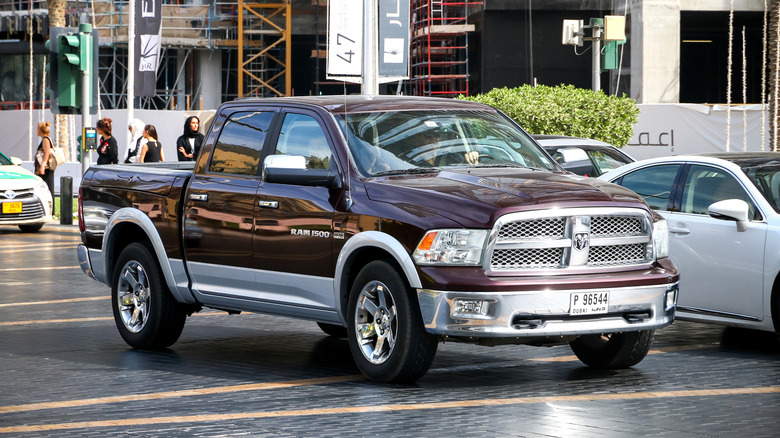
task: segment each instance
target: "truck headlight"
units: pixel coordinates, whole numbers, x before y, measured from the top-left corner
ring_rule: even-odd
[[[418,244],[413,254],[416,263],[424,265],[481,265],[482,256],[489,230],[442,229],[429,231]]]
[[[653,243],[655,250],[656,258],[663,258],[669,256],[669,238],[668,225],[666,220],[659,220],[653,224]]]

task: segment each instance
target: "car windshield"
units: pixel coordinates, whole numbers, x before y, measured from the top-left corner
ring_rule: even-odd
[[[743,170],[759,191],[774,209],[776,212],[780,213],[780,162],[772,162],[760,166],[744,168]]]
[[[0,153],[0,165],[13,165],[13,162],[6,156],[2,153]]]
[[[440,111],[412,111],[357,113],[338,116],[341,128],[348,140],[350,150],[361,173],[368,176],[429,172],[449,168],[478,167],[518,167],[553,170],[555,165],[530,137],[497,112],[481,111]]]

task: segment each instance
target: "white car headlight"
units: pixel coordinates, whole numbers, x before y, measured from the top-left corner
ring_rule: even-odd
[[[482,261],[482,256],[488,234],[488,230],[441,229],[429,231],[418,244],[413,254],[415,262],[422,265],[480,265]]]
[[[653,224],[653,243],[655,250],[656,258],[663,258],[669,256],[669,234],[667,220],[659,220]]]

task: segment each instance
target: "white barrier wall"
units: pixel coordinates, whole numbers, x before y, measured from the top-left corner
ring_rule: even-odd
[[[52,112],[37,110],[33,111],[32,136],[29,132],[29,123],[30,111],[24,111],[0,111],[0,149],[5,155],[20,157],[24,162],[23,167],[33,170],[32,160],[40,140],[37,134],[37,126],[40,121],[54,122]],[[188,117],[194,115],[199,117],[201,121],[200,132],[205,134],[206,130],[215,111],[178,111],[134,110],[134,118],[138,118],[146,124],[155,125],[167,161],[177,161],[176,140],[183,133],[184,123]],[[103,110],[100,116],[112,119],[112,135],[117,139],[120,163],[126,158],[129,135],[126,110]],[[74,144],[69,155],[74,162],[64,164],[55,170],[55,192],[59,192],[60,179],[63,175],[73,177],[74,193],[77,193],[81,175],[81,163],[75,162],[76,152]],[[74,116],[73,139],[81,133],[81,115]],[[91,115],[93,128],[96,124],[98,119],[96,115]],[[97,152],[92,152],[92,164],[97,162]],[[32,137],[31,146],[29,140]]]
[[[637,159],[641,159],[672,155],[727,151],[726,132],[728,113],[726,106],[691,104],[639,104],[640,113],[631,141],[622,149]],[[46,121],[52,121],[52,114],[47,111],[33,111],[32,149],[28,146],[29,130],[29,111],[0,111],[0,151],[10,156],[16,156],[27,162],[24,166],[32,170],[32,158],[39,142],[35,132],[41,113]],[[183,132],[184,121],[191,115],[197,115],[202,123],[200,131],[204,134],[215,111],[173,111],[135,110],[135,117],[156,127],[168,161],[176,161],[175,141]],[[762,151],[761,119],[768,118],[767,112],[761,110],[761,105],[732,106],[728,151]],[[128,138],[126,110],[107,110],[102,112],[102,116],[112,118],[113,133],[118,142],[120,162],[126,155]],[[55,171],[57,188],[63,175],[74,177],[74,193],[80,182],[80,163],[67,163]],[[769,126],[767,121],[764,125],[763,150],[770,150],[768,130]],[[75,132],[81,132],[81,116],[75,116]],[[96,162],[97,154],[93,152],[92,161]],[[92,116],[93,127],[98,117]],[[71,155],[75,157],[75,149]]]
[[[634,133],[628,145],[622,148],[625,152],[637,159],[653,158],[662,156],[700,153],[723,152],[762,151],[762,117],[766,120],[764,124],[763,149],[770,151],[768,129],[768,113],[761,110],[761,105],[749,105],[733,106],[731,110],[729,139],[727,151],[726,129],[729,116],[726,106],[716,105],[684,104],[639,104],[640,114],[634,129]]]

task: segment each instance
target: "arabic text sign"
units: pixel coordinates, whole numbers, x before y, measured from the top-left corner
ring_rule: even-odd
[[[362,75],[363,18],[363,0],[330,0],[328,8],[327,74],[328,79],[350,80],[359,82]]]
[[[407,79],[409,74],[410,6],[408,1],[394,0],[379,0],[379,7],[379,73],[379,77],[393,77],[397,79]]]

